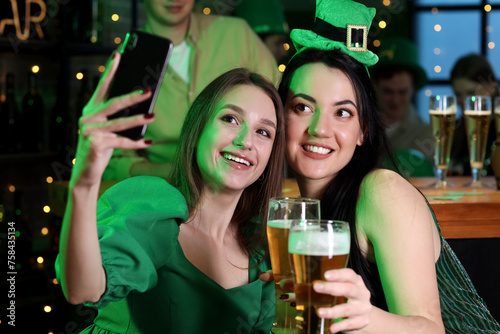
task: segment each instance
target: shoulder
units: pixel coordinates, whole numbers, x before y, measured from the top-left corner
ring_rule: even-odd
[[[208,28],[219,28],[223,29],[228,32],[231,32],[231,29],[244,30],[251,30],[251,29],[247,22],[243,19],[235,17],[228,16],[214,15],[206,15],[197,13],[193,13],[192,16],[193,22],[197,22],[196,23],[202,31]]]
[[[385,225],[389,228],[391,224],[402,220],[407,221],[411,221],[411,215],[427,215],[429,212],[425,198],[417,189],[404,178],[396,172],[385,169],[379,169],[371,172],[365,177],[361,184],[358,202],[356,209],[357,221],[362,228],[368,230],[374,226],[380,227]],[[377,224],[372,224],[375,220]]]
[[[98,205],[98,212],[106,211],[110,209],[115,212],[121,212],[124,214],[133,214],[146,213],[149,215],[160,215],[175,216],[181,219],[187,219],[188,215],[188,210],[185,198],[179,191],[165,180],[161,178],[153,176],[138,176],[126,179],[118,183],[106,190],[99,200]]]

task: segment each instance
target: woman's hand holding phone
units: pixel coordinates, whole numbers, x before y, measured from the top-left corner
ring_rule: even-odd
[[[79,137],[74,170],[72,174],[72,184],[91,186],[100,183],[102,175],[112,155],[114,148],[127,149],[143,149],[148,147],[152,144],[151,140],[143,139],[134,140],[115,134],[117,132],[151,123],[154,119],[154,114],[142,114],[108,120],[108,116],[112,115],[123,109],[144,101],[152,97],[151,90],[135,91],[128,94],[107,99],[111,83],[118,67],[121,57],[120,53],[116,52],[108,63],[104,74],[90,100],[84,108],[79,123]]]

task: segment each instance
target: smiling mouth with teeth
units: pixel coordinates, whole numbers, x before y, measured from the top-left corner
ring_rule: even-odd
[[[224,153],[224,158],[227,160],[235,161],[235,162],[246,165],[246,166],[250,166],[250,163],[246,160],[236,157],[228,153]]]
[[[331,153],[333,150],[322,147],[315,146],[311,145],[304,145],[301,147],[303,147],[305,151],[310,152],[321,154],[325,155]]]

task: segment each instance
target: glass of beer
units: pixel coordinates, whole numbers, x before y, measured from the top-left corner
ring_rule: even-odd
[[[464,115],[470,159],[470,164],[472,172],[473,180],[465,185],[467,187],[479,188],[492,187],[492,186],[480,180],[480,175],[483,168],[483,162],[485,157],[487,140],[492,110],[492,104],[491,97],[487,96],[467,96],[465,102],[465,108]]]
[[[275,284],[276,298],[276,314],[272,332],[276,334],[281,333],[295,333],[295,323],[296,309],[286,302],[279,297],[287,292],[282,290],[280,283],[289,280],[293,280],[292,268],[288,252],[288,243],[290,227],[292,222],[320,218],[320,200],[301,197],[275,197],[270,199],[267,224],[267,233],[271,263],[272,267]]]
[[[430,96],[429,110],[431,130],[435,141],[434,163],[436,168],[437,178],[436,182],[428,186],[430,188],[445,188],[449,186],[453,187],[454,185],[446,181],[446,176],[450,159],[451,148],[453,140],[453,136],[455,128],[456,116],[456,100],[454,96],[440,95]]]
[[[312,334],[329,334],[329,329],[334,320],[321,318],[317,314],[318,309],[324,307],[331,307],[337,304],[346,302],[346,298],[342,296],[335,296],[315,292],[312,285],[319,281],[325,281],[324,275],[327,270],[345,268],[348,260],[350,247],[350,232],[348,223],[341,221],[317,220],[293,221],[290,230],[288,248],[293,260],[295,283],[296,306],[298,313],[296,318],[297,333]]]

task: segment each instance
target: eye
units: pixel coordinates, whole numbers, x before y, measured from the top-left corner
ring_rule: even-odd
[[[346,118],[354,116],[354,115],[350,110],[346,109],[338,109],[336,113],[336,115],[342,118]]]
[[[228,115],[222,115],[224,116],[220,117],[221,120],[226,123],[237,124],[239,123],[237,118],[234,116],[230,114],[226,114]]]
[[[292,108],[296,111],[300,113],[306,113],[313,112],[311,108],[307,105],[302,103],[298,103]]]
[[[265,129],[260,129],[256,131],[258,132],[257,133],[269,138],[272,138],[271,133]]]

